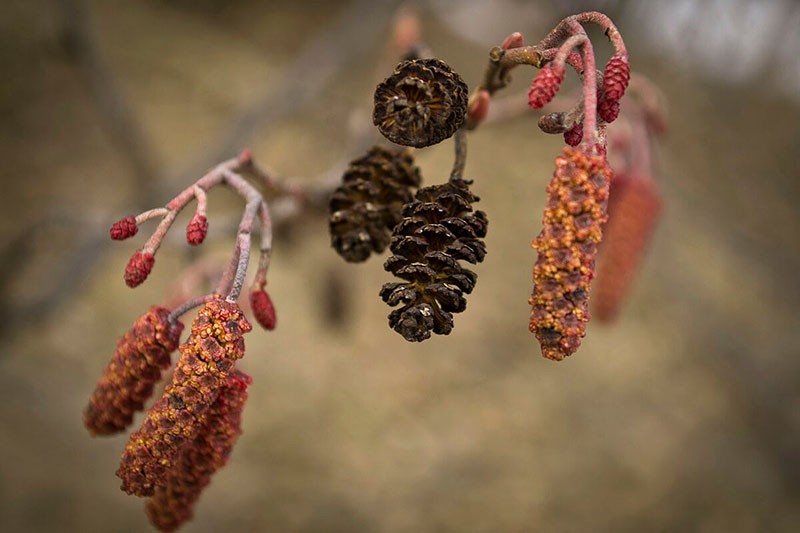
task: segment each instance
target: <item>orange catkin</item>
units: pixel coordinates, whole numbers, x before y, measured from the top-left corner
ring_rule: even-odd
[[[186,445],[192,443],[206,422],[207,411],[216,400],[226,382],[235,362],[244,355],[244,334],[252,329],[237,304],[214,298],[202,308],[193,322],[189,339],[180,347],[181,357],[176,366],[171,384],[167,386],[162,397],[149,411],[140,429],[132,434],[123,453],[117,475],[122,481],[122,491],[140,496],[151,496],[157,487],[165,484],[167,475]]]
[[[117,348],[96,387],[84,412],[84,424],[92,435],[110,435],[124,430],[132,421],[134,413],[142,409],[145,401],[151,396],[154,385],[160,378],[162,371],[170,365],[170,355],[177,349],[183,326],[180,322],[168,322],[169,310],[158,306],[152,306],[148,312],[138,318],[131,328],[117,342]]]
[[[560,360],[576,351],[585,332],[585,324],[589,321],[588,298],[595,265],[594,258],[602,236],[602,226],[607,218],[607,204],[612,173],[604,155],[591,156],[577,148],[565,147],[562,154],[556,158],[556,170],[547,190],[548,195],[543,221],[543,229],[531,244],[539,253],[533,269],[534,286],[529,302],[532,307],[529,328],[540,342],[542,353],[547,359]]]
[[[235,369],[229,375],[216,401],[211,405],[206,416],[205,425],[191,445],[181,452],[174,468],[168,472],[165,485],[156,488],[155,494],[146,502],[146,511],[152,524],[161,531],[171,532],[175,530],[192,517],[192,508],[214,473],[225,465],[236,441],[241,433],[241,415],[247,397],[246,388],[252,382],[251,377]]]
[[[652,179],[627,176],[620,176],[615,178],[612,185],[609,206],[609,219],[604,228],[604,239],[598,257],[592,304],[592,312],[600,321],[611,321],[617,316],[646,251],[648,243],[657,223],[662,207],[662,199],[656,184]]]

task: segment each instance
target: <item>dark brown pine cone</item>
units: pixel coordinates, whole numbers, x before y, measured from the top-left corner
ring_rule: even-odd
[[[385,284],[380,292],[381,298],[391,306],[402,305],[389,314],[389,325],[409,341],[421,341],[430,337],[432,331],[437,334],[449,334],[453,327],[453,313],[461,312],[467,307],[464,295],[471,292],[476,282],[477,274],[459,265],[461,260],[474,264],[483,261],[486,251],[482,238],[486,235],[488,221],[483,211],[472,212],[471,204],[480,200],[467,188],[471,182],[460,179],[451,179],[448,183],[424,188],[418,191],[415,200],[404,207],[402,221],[395,228],[390,248],[393,253],[383,267],[405,281]]]
[[[363,262],[373,253],[382,253],[389,244],[392,230],[401,219],[402,206],[413,198],[412,188],[417,188],[421,181],[419,169],[414,165],[412,156],[403,149],[392,149],[375,146],[363,157],[352,162],[343,177],[343,184],[332,193],[329,203],[330,213],[329,225],[332,246],[348,262]]]
[[[398,65],[391,76],[379,84],[375,92],[373,122],[387,139],[398,144],[420,148],[438,143],[454,134],[464,121],[467,107],[468,89],[462,78],[445,63],[438,59],[405,60]]]

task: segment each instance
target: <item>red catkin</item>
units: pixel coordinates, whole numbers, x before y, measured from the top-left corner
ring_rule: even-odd
[[[143,409],[143,405],[151,395],[155,383],[160,379],[162,371],[170,366],[170,354],[176,350],[183,327],[180,322],[172,323],[168,321],[169,309],[153,305],[148,312],[137,319],[131,328],[117,342],[117,348],[95,389],[84,412],[84,424],[92,435],[110,435],[124,430],[131,422],[135,412]]]
[[[110,237],[114,240],[124,240],[137,234],[138,230],[138,226],[134,216],[128,216],[113,223],[110,229]]]
[[[539,340],[544,357],[555,360],[560,360],[576,351],[585,332],[585,324],[589,321],[588,302],[591,280],[594,274],[596,249],[602,238],[602,226],[607,219],[606,210],[612,172],[603,155],[591,156],[578,149],[566,146],[556,160],[556,170],[547,190],[548,195],[543,220],[543,228],[532,244],[539,254],[533,269],[534,286],[529,302],[532,306],[529,328]]]
[[[603,92],[605,100],[616,101],[621,99],[628,85],[630,78],[630,65],[628,55],[621,55],[617,53],[612,56],[606,66],[603,79]]]
[[[144,253],[138,249],[131,258],[125,270],[124,277],[126,283],[129,287],[133,288],[144,282],[151,272],[154,265],[154,255],[150,253]]]
[[[605,122],[610,123],[614,121],[618,117],[620,109],[620,104],[619,100],[612,100],[603,98],[598,107],[598,114]]]
[[[611,321],[618,315],[646,252],[649,241],[656,226],[662,209],[662,199],[656,184],[652,179],[627,176],[618,176],[612,182],[609,203],[609,218],[603,230],[605,236],[597,258],[596,277],[593,288],[592,313],[599,321]]]
[[[186,234],[187,240],[190,245],[198,245],[202,243],[207,236],[208,228],[208,222],[207,217],[199,213],[195,213],[186,228]]]
[[[580,144],[582,140],[583,136],[583,122],[579,122],[574,124],[572,128],[567,131],[563,133],[565,143],[571,146],[576,146]]]
[[[551,101],[558,89],[565,76],[565,70],[564,66],[552,66],[552,64],[548,64],[539,71],[533,80],[528,95],[528,101],[530,106],[535,109],[539,109]]]
[[[194,504],[210,481],[212,475],[226,464],[235,443],[241,433],[241,415],[247,396],[246,390],[252,379],[247,374],[234,369],[228,376],[225,384],[221,387],[219,395],[207,412],[204,426],[192,443],[182,451],[173,469],[169,471],[164,485],[157,487],[154,494],[146,503],[146,512],[152,524],[161,531],[169,532],[174,531],[192,517]]]
[[[254,315],[258,323],[266,330],[273,330],[276,325],[276,314],[274,306],[268,293],[263,288],[250,291],[250,304]]]
[[[141,428],[132,434],[123,453],[117,475],[122,481],[122,491],[140,496],[152,496],[156,486],[163,486],[171,469],[185,446],[193,442],[206,422],[207,411],[216,400],[236,361],[244,355],[243,334],[253,329],[237,305],[220,299],[214,299],[202,307],[192,325],[190,338],[179,348],[181,357],[176,366],[171,383],[167,386],[161,399],[149,410]]]

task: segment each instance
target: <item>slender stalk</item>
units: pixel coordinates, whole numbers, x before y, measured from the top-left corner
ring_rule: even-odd
[[[454,134],[455,158],[452,170],[450,176],[450,180],[462,179],[466,163],[467,149],[467,131],[465,128],[461,128]]]

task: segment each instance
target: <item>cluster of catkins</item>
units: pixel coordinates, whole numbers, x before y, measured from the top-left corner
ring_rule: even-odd
[[[473,211],[472,204],[480,200],[469,189],[470,182],[455,174],[446,183],[422,187],[420,171],[414,164],[411,149],[375,146],[363,157],[352,162],[343,177],[342,184],[331,194],[329,223],[332,246],[346,261],[363,262],[373,253],[382,253],[388,246],[392,254],[383,267],[402,281],[385,284],[380,292],[381,298],[395,309],[389,314],[389,326],[409,341],[422,341],[431,337],[431,333],[449,334],[453,327],[453,313],[465,311],[466,295],[475,287],[476,274],[462,265],[463,261],[474,264],[482,261],[486,252],[484,241],[488,222],[484,211]],[[375,95],[373,122],[387,139],[401,145],[418,148],[432,145],[452,136],[464,124],[467,107],[467,87],[459,75],[440,59],[411,59],[400,63],[391,76],[378,85]]]
[[[559,360],[574,353],[579,347],[590,317],[589,298],[592,280],[595,274],[595,257],[603,236],[603,228],[608,218],[608,202],[613,173],[607,161],[605,147],[588,141],[583,141],[583,123],[579,122],[563,132],[567,145],[556,159],[556,168],[547,190],[547,200],[543,218],[543,228],[531,245],[539,254],[533,268],[533,289],[529,301],[531,308],[529,328],[539,341],[543,355],[548,359]],[[598,118],[607,123],[616,119],[619,111],[619,101],[628,85],[630,68],[627,55],[614,54],[606,66],[597,111]],[[533,80],[529,94],[529,105],[539,109],[552,99],[564,77],[564,68],[545,65]],[[551,132],[563,114],[554,113],[545,118]]]
[[[192,325],[188,339],[178,347],[183,324],[170,318],[168,309],[155,306],[137,320],[129,331],[118,340],[116,352],[98,382],[84,413],[84,424],[92,435],[110,435],[124,431],[131,423],[135,413],[143,409],[163,371],[170,366],[170,356],[178,348],[180,355],[171,379],[159,400],[148,410],[140,428],[132,433],[123,452],[117,475],[122,481],[121,488],[130,494],[147,497],[146,510],[153,524],[162,531],[173,531],[191,517],[193,505],[215,471],[224,466],[235,442],[241,432],[240,419],[251,378],[233,366],[244,354],[244,336],[252,327],[238,306],[219,297],[211,300],[202,307]]]

